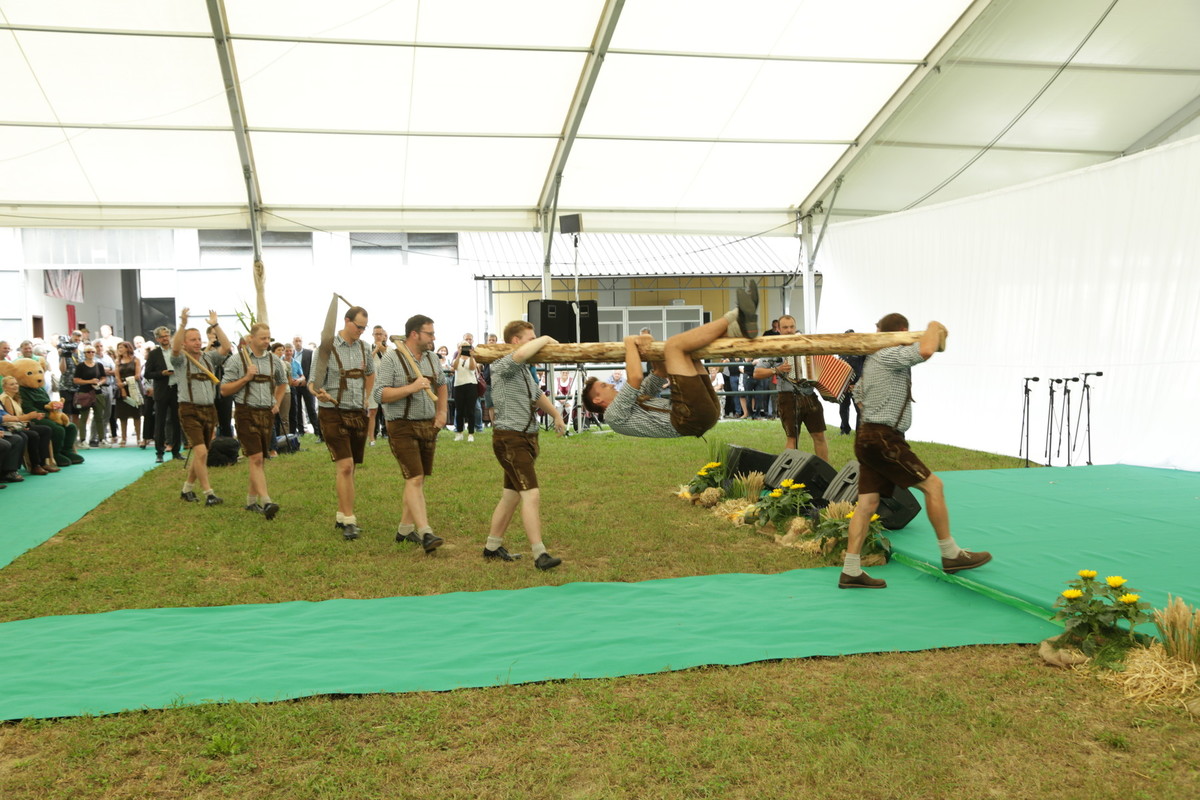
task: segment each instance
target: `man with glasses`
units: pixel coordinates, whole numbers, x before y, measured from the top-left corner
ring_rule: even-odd
[[[396,536],[396,542],[409,542],[420,545],[428,555],[443,544],[443,539],[434,534],[429,524],[423,487],[425,477],[432,474],[437,435],[447,418],[447,388],[441,363],[434,353],[435,334],[433,320],[425,315],[416,315],[406,320],[404,340],[395,337],[397,349],[387,351],[380,360],[373,393],[374,401],[382,410],[387,426],[389,446],[404,475],[403,512]]]
[[[319,417],[322,435],[336,467],[335,485],[338,499],[335,527],[346,540],[357,539],[361,532],[354,512],[355,490],[355,466],[362,463],[367,433],[366,399],[372,393],[374,381],[374,364],[361,337],[368,324],[368,314],[362,307],[354,306],[346,311],[342,330],[329,339],[323,339],[310,386],[319,403]],[[330,319],[326,331],[334,327]]]

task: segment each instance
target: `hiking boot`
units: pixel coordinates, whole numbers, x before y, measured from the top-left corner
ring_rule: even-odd
[[[265,519],[269,521],[274,519],[281,507],[276,503],[272,502],[268,502],[263,507],[263,512]]]
[[[991,560],[992,556],[989,552],[970,552],[962,549],[960,553],[956,558],[942,558],[942,567],[944,572],[953,574],[960,571],[972,569],[983,565]]]
[[[758,301],[757,282],[751,281],[748,289],[738,289],[735,308],[737,312],[737,322],[727,334],[734,338],[757,338],[759,334],[757,311]]]
[[[864,572],[857,576],[851,576],[843,572],[840,576],[838,584],[838,589],[861,588],[881,589],[887,586],[886,581],[872,578]]]
[[[199,502],[197,495],[192,491],[182,492],[182,490],[180,495],[181,499],[187,502]]]
[[[426,554],[431,553],[438,548],[444,543],[444,539],[435,535],[430,531],[422,535],[421,544]]]
[[[344,525],[342,532],[343,538],[348,541],[358,539],[361,531],[356,524],[348,524],[350,523]]]
[[[535,561],[535,567],[540,570],[544,571],[552,569],[558,566],[562,563],[562,559],[552,556],[548,553],[542,553]]]
[[[495,550],[484,549],[483,556],[485,560],[496,560],[510,562],[518,560],[522,558],[522,554],[510,554],[502,545]]]
[[[205,506],[208,507],[218,505],[224,501],[219,497],[214,494],[207,494],[205,500]]]
[[[397,543],[403,543],[422,544],[422,537],[414,532],[410,532],[406,534],[402,534],[397,531],[395,539]]]

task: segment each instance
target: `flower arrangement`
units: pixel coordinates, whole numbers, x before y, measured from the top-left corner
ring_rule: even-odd
[[[844,553],[848,545],[849,528],[856,512],[851,503],[832,503],[822,510],[813,535],[823,553],[836,556]],[[885,562],[890,559],[891,551],[890,540],[884,535],[880,516],[874,513],[869,521],[867,536],[861,549],[865,564],[868,556],[882,557]],[[878,561],[877,557],[870,560]]]
[[[710,461],[700,468],[687,486],[688,495],[695,496],[701,494],[706,490],[712,488],[720,488],[726,476],[726,469],[721,461]]]
[[[758,525],[772,524],[778,531],[784,531],[790,518],[804,515],[812,503],[812,496],[806,490],[805,484],[795,482],[791,479],[785,479],[775,490],[763,491],[757,504],[756,521]]]
[[[1078,579],[1070,581],[1068,587],[1056,599],[1054,605],[1058,610],[1054,618],[1063,621],[1065,630],[1061,643],[1075,645],[1087,655],[1092,655],[1104,644],[1126,637],[1129,646],[1135,642],[1134,627],[1150,619],[1148,612],[1150,605],[1141,601],[1141,595],[1127,585],[1127,580],[1120,576],[1108,576],[1101,582],[1095,570],[1082,569],[1078,573]],[[1129,628],[1127,635],[1120,631],[1117,623],[1122,620],[1127,621]]]

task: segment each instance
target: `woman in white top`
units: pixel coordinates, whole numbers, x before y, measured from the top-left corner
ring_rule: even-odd
[[[473,348],[469,342],[461,341],[458,351],[451,362],[454,373],[455,423],[455,441],[461,441],[463,437],[463,427],[465,422],[468,430],[467,441],[473,443],[475,428],[475,406],[478,399],[478,391],[476,375],[476,362],[471,354]]]

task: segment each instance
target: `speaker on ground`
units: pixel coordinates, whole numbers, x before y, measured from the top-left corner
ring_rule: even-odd
[[[881,517],[880,522],[886,530],[898,530],[903,528],[917,516],[921,509],[921,505],[912,491],[905,488],[897,487],[890,497],[882,497],[877,512]],[[824,492],[822,498],[826,503],[838,502],[856,503],[858,498],[858,481],[860,466],[856,460],[850,460],[833,478]]]
[[[783,480],[790,478],[795,482],[804,484],[809,494],[816,498],[821,497],[838,472],[830,465],[815,455],[801,451],[785,449],[777,458],[766,475],[765,485],[770,488],[777,488]]]

